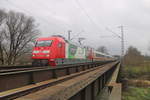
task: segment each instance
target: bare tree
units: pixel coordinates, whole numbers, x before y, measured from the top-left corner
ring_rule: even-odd
[[[4,39],[3,38],[3,34],[4,33],[0,32],[0,64],[4,64],[4,55],[3,48],[3,44],[2,44]]]
[[[97,48],[97,51],[107,54],[108,54],[108,51],[106,47],[105,46],[101,46]]]
[[[6,13],[2,10],[0,10],[0,64],[4,64],[4,58],[3,51],[3,47],[2,43],[4,39],[3,35],[2,24],[3,24],[6,17]]]
[[[33,18],[25,16],[25,15],[21,13],[18,13],[11,11],[8,14],[7,12],[7,16],[5,21],[5,25],[3,30],[4,38],[3,47],[4,45],[3,51],[5,55],[5,59],[7,64],[14,64],[19,57],[24,54],[30,51],[29,50],[29,49],[32,44],[32,43],[37,36],[39,32],[38,33],[37,27],[34,23],[34,22]]]

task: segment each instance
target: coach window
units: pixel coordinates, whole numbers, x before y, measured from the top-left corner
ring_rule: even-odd
[[[58,43],[58,47],[61,48],[62,47],[62,43]]]

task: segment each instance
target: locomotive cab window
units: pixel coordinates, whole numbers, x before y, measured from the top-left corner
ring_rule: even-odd
[[[52,44],[52,40],[45,40],[41,41],[37,41],[35,46],[38,47],[42,47],[51,46]]]

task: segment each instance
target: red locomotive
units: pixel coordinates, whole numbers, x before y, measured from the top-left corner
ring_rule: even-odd
[[[103,53],[98,52],[93,49],[89,47],[84,47],[79,45],[79,46],[74,44],[69,41],[65,40],[66,39],[61,36],[54,36],[50,37],[44,38],[39,38],[36,40],[36,44],[34,48],[33,49],[32,53],[33,65],[36,66],[48,66],[46,65],[54,66],[64,64],[72,64],[77,63],[92,62],[94,60],[105,60],[109,58],[114,58],[112,57],[113,56],[107,55]]]

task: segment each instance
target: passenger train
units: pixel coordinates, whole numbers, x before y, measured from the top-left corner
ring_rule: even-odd
[[[65,64],[71,64],[82,63],[91,62],[99,60],[99,61],[112,60],[115,58],[110,55],[99,52],[90,47],[86,46],[77,45],[73,43],[72,42],[65,39],[64,37],[60,36],[52,36],[50,37],[42,38],[38,38],[36,41],[35,47],[33,48],[32,55],[33,63],[32,61],[33,66],[53,66]]]

